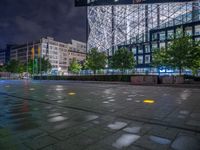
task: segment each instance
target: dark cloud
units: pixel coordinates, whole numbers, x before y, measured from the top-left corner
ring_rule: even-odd
[[[0,0],[0,48],[10,43],[24,43],[28,41],[36,40],[41,37],[50,36],[54,37],[58,40],[63,42],[68,41],[68,43],[71,39],[75,39],[85,41],[86,37],[86,8],[78,8],[74,7],[74,0]]]

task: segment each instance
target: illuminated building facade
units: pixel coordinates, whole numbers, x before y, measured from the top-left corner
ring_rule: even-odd
[[[88,10],[88,50],[95,47],[100,51],[106,51],[110,57],[114,53],[116,49],[123,46],[128,48],[134,53],[135,59],[137,63],[137,68],[149,68],[152,60],[152,53],[154,48],[158,48],[167,45],[167,37],[171,34],[175,34],[179,27],[185,26],[183,31],[190,32],[193,37],[197,39],[199,38],[197,34],[199,29],[200,19],[200,1],[195,1],[191,2],[171,3],[150,4],[128,5],[117,5],[95,6],[89,6],[87,12]]]

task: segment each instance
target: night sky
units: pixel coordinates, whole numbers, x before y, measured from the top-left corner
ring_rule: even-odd
[[[86,36],[86,8],[78,7],[74,7],[74,0],[0,0],[0,48],[4,48],[6,44],[10,44],[17,43],[17,44],[26,43],[26,41],[31,41],[36,40],[42,37],[51,36],[55,38],[56,40],[64,42],[70,42],[71,38],[85,42]]]

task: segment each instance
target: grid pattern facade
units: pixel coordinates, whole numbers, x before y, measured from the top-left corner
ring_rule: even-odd
[[[150,41],[150,30],[154,29],[158,29],[165,28],[177,25],[188,23],[199,20],[200,17],[199,12],[199,6],[200,2],[196,1],[197,2],[179,3],[168,3],[160,4],[138,5],[130,5],[108,6],[88,7],[88,23],[89,27],[88,46],[88,50],[95,47],[99,49],[99,51],[107,51],[109,55],[112,55],[115,49],[120,45],[124,45],[137,43],[146,42]]]

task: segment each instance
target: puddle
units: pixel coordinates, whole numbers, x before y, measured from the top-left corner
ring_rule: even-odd
[[[200,119],[200,113],[192,113],[190,116],[193,118]]]
[[[110,102],[108,101],[104,101],[101,103],[107,104]]]
[[[128,98],[125,100],[129,101],[132,101],[132,98]]]
[[[107,97],[107,99],[113,99],[115,97]]]
[[[135,95],[128,95],[129,98],[137,96]]]
[[[52,117],[59,116],[62,114],[60,113],[51,113],[53,114],[49,114],[48,117]]]
[[[168,96],[170,94],[164,93],[163,96]]]
[[[141,129],[141,127],[128,127],[122,130],[130,133],[139,133]]]
[[[123,92],[123,94],[128,94],[128,92]]]
[[[98,121],[93,121],[94,124],[100,124],[100,122]]]
[[[48,119],[49,122],[57,122],[62,121],[68,119],[65,117],[61,116],[58,116]]]
[[[106,90],[102,93],[109,94],[113,93],[112,92],[112,90],[110,89],[104,89]]]
[[[65,89],[61,88],[56,88],[56,91],[63,91]]]
[[[182,100],[187,100],[188,99],[190,95],[190,91],[188,90],[184,90],[181,94],[180,96]]]
[[[187,125],[200,127],[200,120],[190,120],[186,122]]]
[[[51,109],[53,107],[49,106],[44,107],[47,109]]]
[[[172,142],[168,139],[155,136],[150,136],[151,137],[149,137],[151,141],[152,139],[152,141],[157,143],[160,144],[164,145],[169,144]]]
[[[182,115],[178,115],[177,118],[183,119],[187,118],[186,117]]]
[[[56,87],[56,91],[63,91],[64,89],[62,85],[57,85]]]
[[[138,100],[135,100],[136,103],[140,103],[142,101]]]
[[[140,136],[132,134],[124,134],[119,138],[117,139],[115,143],[112,144],[112,146],[118,149],[121,149],[130,145],[134,142],[140,138]]]
[[[189,113],[190,112],[186,110],[182,110],[178,112],[183,115],[188,115]]]
[[[77,94],[73,92],[69,92],[68,94],[69,96],[73,96]]]
[[[109,102],[114,102],[116,100],[114,99],[110,99]]]
[[[87,122],[88,121],[98,119],[96,118],[100,118],[98,116],[94,115],[89,115],[87,116],[86,117]]]
[[[115,109],[111,109],[111,110],[108,111],[110,112],[115,112]]]
[[[176,150],[200,150],[200,142],[196,139],[192,137],[186,136],[178,136],[180,137],[176,138],[174,142],[173,142],[171,147],[175,149]]]
[[[55,126],[54,125],[54,129],[58,129],[57,130],[66,128],[69,124],[65,122],[62,123]]]
[[[38,108],[33,108],[34,111],[38,111],[40,109]]]
[[[116,122],[113,124],[109,124],[108,126],[109,128],[114,130],[118,130],[126,126],[128,124],[124,122]]]

